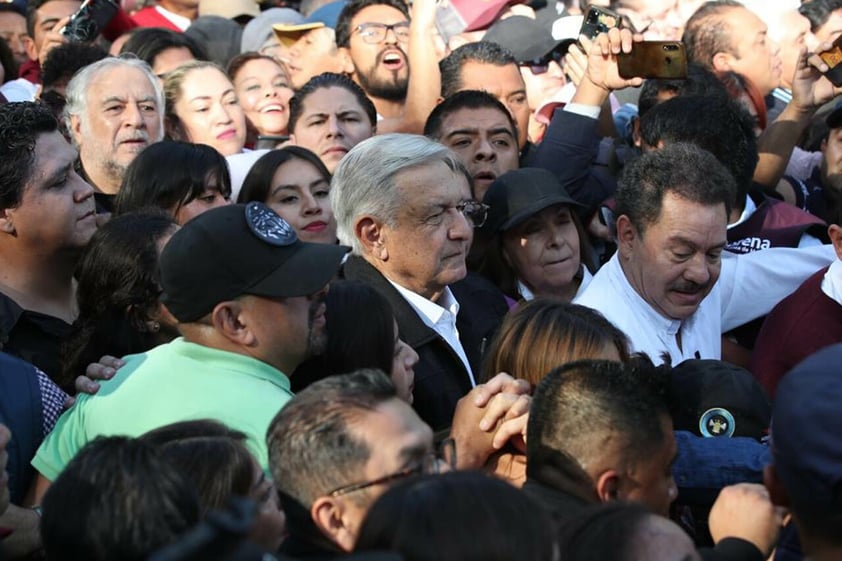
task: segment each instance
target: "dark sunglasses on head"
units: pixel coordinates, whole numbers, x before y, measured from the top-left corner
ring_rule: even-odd
[[[550,63],[554,61],[560,64],[564,56],[564,51],[558,49],[551,52],[543,57],[529,61],[525,61],[519,62],[519,66],[524,67],[528,67],[532,73],[536,75],[546,73],[549,69]]]

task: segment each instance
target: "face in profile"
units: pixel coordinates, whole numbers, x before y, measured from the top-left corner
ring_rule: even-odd
[[[78,251],[85,247],[97,229],[93,188],[78,175],[74,169],[77,153],[58,131],[38,135],[34,151],[34,159],[29,179],[23,189],[20,203],[14,208],[6,209],[6,226],[21,244],[30,244],[39,251],[50,252],[67,249]]]
[[[209,145],[225,156],[242,152],[246,134],[245,117],[232,83],[225,74],[215,67],[204,67],[191,70],[183,78],[179,95],[174,105],[174,110],[189,142]]]
[[[302,101],[302,110],[291,136],[295,144],[308,149],[317,154],[332,174],[340,161],[355,145],[374,135],[374,128],[365,110],[360,104],[354,94],[339,85],[315,90]]]
[[[668,517],[670,506],[677,496],[677,488],[672,473],[672,465],[676,456],[676,443],[671,419],[663,414],[662,419],[662,430],[664,437],[660,447],[653,453],[644,458],[628,462],[625,472],[620,479],[618,498],[643,504],[649,508],[653,513]]]
[[[413,404],[414,374],[414,366],[419,362],[419,355],[411,346],[399,338],[398,325],[394,321],[395,345],[391,370],[390,377],[395,385],[398,396],[409,404]]]

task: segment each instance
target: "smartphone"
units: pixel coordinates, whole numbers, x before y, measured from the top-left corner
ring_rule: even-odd
[[[830,69],[823,74],[832,82],[834,86],[838,87],[842,86],[842,36],[839,36],[833,43],[830,49],[817,53],[821,59]]]
[[[687,64],[685,48],[683,43],[678,41],[644,41],[633,44],[631,53],[620,53],[617,57],[619,75],[624,78],[632,78],[637,77],[667,79],[681,79],[687,77]]]
[[[69,40],[75,42],[91,42],[95,40],[119,10],[119,6],[112,0],[85,0],[77,12],[73,14],[68,22],[60,32]]]
[[[621,22],[621,16],[617,13],[607,9],[596,6],[590,6],[580,29],[579,35],[584,35],[593,40],[599,34],[607,31],[612,28],[619,27]]]

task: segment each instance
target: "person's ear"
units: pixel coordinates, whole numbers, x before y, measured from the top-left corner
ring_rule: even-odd
[[[769,493],[770,499],[774,505],[786,507],[790,507],[790,500],[773,464],[768,464],[764,467],[763,474],[763,483]]]
[[[826,150],[827,146],[828,138],[826,138],[822,140],[820,146],[820,151],[823,155]]]
[[[639,116],[632,117],[632,138],[634,146],[638,148],[642,148],[642,137],[640,131],[640,124],[641,120]]]
[[[38,60],[38,50],[35,44],[34,39],[26,35],[23,39],[24,46],[27,57],[31,60],[36,61]]]
[[[635,227],[627,215],[620,215],[616,220],[616,234],[618,246],[618,251],[620,251],[620,256],[624,258],[630,258],[633,247],[635,242],[640,235]]]
[[[842,260],[842,226],[835,224],[831,224],[828,229],[828,235],[831,242],[835,250],[838,259]]]
[[[616,470],[610,469],[603,472],[596,478],[595,482],[596,492],[599,499],[602,503],[619,500],[620,475]]]
[[[341,74],[353,75],[355,69],[349,48],[345,47],[339,47],[337,50],[337,58]]]
[[[81,129],[81,119],[79,115],[70,115],[69,119],[70,131],[69,131],[74,140],[77,145],[81,145],[82,132]]]
[[[347,518],[344,501],[331,497],[318,497],[310,509],[311,517],[317,528],[329,539],[344,551],[348,552],[352,551],[356,540],[353,530],[347,524]]]
[[[714,72],[724,72],[733,70],[732,65],[735,58],[733,54],[722,51],[715,53],[711,61]]]
[[[226,338],[237,344],[244,346],[254,346],[257,342],[256,337],[248,324],[246,310],[247,306],[241,301],[237,300],[222,302],[216,305],[211,313],[211,322],[215,330]]]
[[[14,224],[14,213],[13,209],[8,208],[0,210],[0,232],[12,235],[16,235],[16,230]]]
[[[386,244],[387,239],[383,222],[370,216],[363,216],[354,223],[354,232],[356,237],[361,243],[365,252],[380,261],[386,261],[390,258]]]

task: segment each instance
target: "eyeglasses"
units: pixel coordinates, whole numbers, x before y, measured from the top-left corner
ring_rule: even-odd
[[[371,487],[388,483],[413,476],[435,474],[455,469],[456,465],[456,455],[455,442],[451,437],[442,441],[438,452],[429,452],[418,465],[372,480],[342,486],[329,492],[326,496],[336,497]]]
[[[472,227],[477,228],[482,227],[486,221],[490,207],[488,205],[470,200],[468,201],[464,201],[455,205],[456,210],[460,212],[466,219]]]
[[[529,61],[518,62],[519,66],[524,67],[528,67],[534,75],[538,75],[546,73],[549,69],[549,65],[554,61],[560,64],[564,56],[564,55],[560,50],[556,50],[543,57]]]
[[[391,30],[399,42],[407,42],[409,39],[409,30],[410,24],[405,21],[389,25],[380,23],[364,23],[356,27],[353,31],[358,33],[365,43],[370,44],[378,44],[385,40],[388,31]]]

